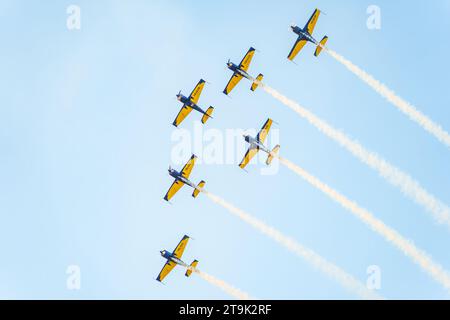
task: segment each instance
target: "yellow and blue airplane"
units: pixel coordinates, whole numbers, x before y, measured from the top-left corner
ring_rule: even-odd
[[[205,111],[197,105],[201,94],[205,84],[205,80],[201,79],[196,86],[189,97],[187,97],[181,94],[181,90],[177,95],[177,100],[184,104],[173,123],[174,126],[177,127],[181,124],[184,119],[189,115],[192,110],[195,110],[203,114],[201,121],[204,125],[208,119],[213,117],[211,115],[213,112],[214,108],[211,106]]]
[[[194,155],[192,155],[189,161],[185,165],[181,171],[181,172],[176,171],[169,166],[168,172],[170,176],[174,178],[175,180],[168,191],[164,198],[164,200],[168,201],[180,190],[183,185],[187,185],[195,189],[194,190],[192,195],[195,199],[198,196],[205,184],[205,181],[202,180],[198,185],[196,185],[188,179],[195,164],[197,157]]]
[[[248,74],[248,70],[255,52],[256,51],[252,46],[246,54],[239,65],[233,63],[228,60],[227,65],[228,69],[234,72],[232,76],[223,92],[227,96],[241,80],[245,77],[252,82],[251,90],[254,91],[258,88],[259,82],[263,80],[263,75],[259,74],[256,79]]]
[[[198,264],[198,260],[195,260],[189,265],[182,261],[181,258],[189,240],[189,236],[185,235],[179,243],[172,253],[166,250],[160,251],[161,256],[167,260],[161,271],[156,279],[157,281],[162,282],[167,275],[171,272],[176,265],[179,265],[188,268],[184,276],[189,277]]]
[[[250,146],[243,159],[239,165],[240,168],[244,169],[255,155],[261,150],[269,155],[266,161],[266,165],[270,165],[274,157],[279,151],[280,145],[275,146],[275,148],[271,151],[263,144],[270,130],[273,120],[269,119],[265,123],[260,131],[256,137],[252,137],[248,135],[243,136],[246,142],[250,144]]]
[[[313,32],[321,12],[318,8],[314,12],[307,23],[303,29],[299,27],[294,24],[291,25],[291,28],[294,33],[298,35],[297,40],[289,54],[288,57],[289,60],[293,61],[302,48],[309,42],[313,43],[317,46],[314,54],[317,58],[322,50],[322,46],[326,46],[325,45],[329,38],[326,36],[319,42],[313,38],[312,34]]]

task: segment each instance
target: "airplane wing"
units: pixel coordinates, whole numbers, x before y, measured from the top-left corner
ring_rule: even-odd
[[[197,158],[195,155],[192,155],[189,161],[186,163],[181,172],[182,176],[188,179],[190,175],[195,164],[195,162]]]
[[[288,56],[288,59],[292,61],[294,60],[297,55],[305,45],[308,41],[306,37],[302,35],[300,36],[299,36],[296,42],[290,52]]]
[[[314,12],[308,21],[305,27],[310,35],[312,35],[313,32],[317,22],[320,15],[320,10],[316,8]]]
[[[271,126],[274,120],[268,119],[263,126],[261,130],[256,137],[259,142],[264,143],[265,140],[270,130]]]
[[[259,151],[258,148],[255,147],[251,148],[253,147],[249,148],[240,164],[239,165],[240,168],[244,169],[248,164],[251,160],[258,152]]]
[[[236,73],[234,73],[223,92],[224,94],[228,95],[241,80],[242,80],[243,76],[240,75]]]
[[[244,57],[239,65],[239,68],[247,72],[251,63],[253,57],[255,52],[255,48],[251,47]]]
[[[193,109],[191,107],[184,105],[183,106],[177,116],[173,123],[174,126],[178,127],[190,113]]]
[[[162,282],[167,275],[171,272],[176,265],[176,263],[172,261],[168,261],[163,267],[161,271],[156,279],[157,281]]]
[[[178,180],[175,180],[169,189],[167,193],[164,198],[164,200],[169,201],[170,201],[173,196],[179,191],[184,184],[184,183]]]
[[[188,237],[190,236],[185,235],[174,250],[173,253],[173,254],[176,258],[181,259],[182,256],[188,242],[190,238]]]
[[[197,104],[203,89],[205,84],[205,82],[202,78],[192,92],[189,98],[194,104]]]

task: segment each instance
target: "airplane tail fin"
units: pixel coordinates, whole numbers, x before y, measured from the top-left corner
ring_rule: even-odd
[[[201,190],[205,185],[206,184],[205,181],[202,180],[198,185],[193,192],[192,196],[195,198],[200,194]]]
[[[193,272],[193,268],[194,269],[196,268],[198,264],[198,260],[194,260],[190,265],[185,274],[186,277],[190,277]]]
[[[254,91],[258,88],[259,84],[259,82],[261,82],[262,81],[264,76],[261,74],[260,73],[257,77],[255,83],[254,81],[251,87],[251,90]]]
[[[214,110],[214,109],[211,105],[206,111],[201,120],[204,125],[208,119],[213,117],[211,116]]]
[[[326,44],[328,40],[328,37],[327,36],[323,36],[325,37],[320,41],[319,45],[317,45],[314,55],[317,57],[319,56]]]
[[[271,152],[268,156],[266,163],[268,165],[270,165],[274,158],[274,157],[278,155],[280,147],[280,145],[277,145]]]

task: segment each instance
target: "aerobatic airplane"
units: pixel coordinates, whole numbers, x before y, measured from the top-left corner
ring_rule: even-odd
[[[174,126],[177,127],[181,124],[184,119],[189,115],[192,110],[195,110],[203,114],[201,121],[204,125],[208,119],[213,117],[211,115],[213,112],[214,108],[211,106],[205,111],[197,105],[201,94],[205,84],[205,82],[202,78],[194,89],[189,97],[187,97],[181,94],[181,90],[177,95],[177,100],[184,104],[173,123]]]
[[[239,165],[240,168],[244,169],[255,155],[261,150],[269,155],[266,161],[266,165],[270,165],[274,157],[279,151],[280,145],[275,146],[275,147],[271,152],[266,146],[265,148],[264,142],[270,130],[273,120],[268,119],[265,123],[261,130],[256,137],[252,137],[248,135],[244,135],[244,140],[250,144],[250,146],[243,159]]]
[[[186,234],[179,243],[172,253],[166,250],[160,251],[161,256],[167,260],[161,271],[156,279],[157,281],[162,282],[167,275],[171,272],[176,265],[179,265],[188,268],[185,274],[186,277],[189,277],[198,264],[198,260],[195,260],[189,265],[182,261],[181,258],[188,242],[189,238]]]
[[[233,72],[233,76],[232,76],[223,92],[227,96],[241,80],[245,77],[252,82],[251,90],[254,91],[256,90],[259,84],[259,81],[262,81],[264,75],[259,74],[256,79],[248,74],[248,70],[255,52],[255,49],[251,47],[241,62],[238,66],[228,60],[227,67]]]
[[[181,171],[179,172],[169,167],[168,171],[170,176],[172,176],[175,180],[168,191],[164,198],[166,201],[170,201],[171,198],[180,190],[183,185],[187,185],[195,189],[194,190],[192,195],[195,199],[198,196],[205,184],[205,181],[202,181],[197,185],[190,181],[189,177],[195,164],[197,158],[194,154],[190,159],[185,165]]]
[[[328,37],[326,36],[319,42],[313,38],[312,34],[313,32],[320,14],[321,13],[319,9],[315,9],[313,14],[303,29],[295,25],[296,24],[291,25],[291,28],[294,33],[298,35],[297,40],[289,54],[288,57],[289,60],[293,61],[294,59],[307,42],[313,43],[317,46],[314,54],[317,58],[328,40]]]

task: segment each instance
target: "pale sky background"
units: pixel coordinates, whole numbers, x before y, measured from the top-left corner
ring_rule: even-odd
[[[227,295],[198,277],[185,278],[181,267],[171,272],[164,286],[154,280],[164,263],[158,250],[172,250],[185,233],[195,238],[185,250],[184,261],[200,260],[199,268],[238,287],[256,297],[270,299],[357,299],[327,276],[235,218],[203,196],[194,200],[188,187],[178,192],[171,206],[162,199],[172,181],[167,174],[167,166],[182,167],[171,160],[173,120],[179,110],[175,95],[181,88],[187,95],[200,78],[209,81],[200,100],[201,106],[215,105],[215,116],[204,129],[236,129],[259,128],[269,116],[278,122],[282,154],[374,213],[432,255],[434,259],[450,270],[450,230],[433,222],[431,217],[362,163],[262,90],[252,93],[246,80],[233,91],[231,100],[221,93],[232,73],[224,69],[228,57],[238,63],[251,45],[258,49],[250,69],[252,74],[264,73],[267,83],[295,100],[417,179],[424,187],[448,205],[450,201],[450,150],[417,126],[325,53],[315,59],[313,45],[306,46],[292,65],[286,58],[296,38],[289,28],[291,21],[303,26],[317,6],[328,14],[321,16],[314,34],[318,39],[327,33],[329,46],[365,69],[450,131],[449,55],[450,1],[331,1],[56,1],[38,2],[1,0],[0,5],[1,58],[0,63],[0,254],[0,298],[123,299],[228,299]],[[192,174],[193,181],[206,180],[208,189],[286,233],[365,282],[367,266],[378,265],[382,270],[380,294],[392,299],[448,299],[446,291],[403,255],[334,202],[281,166],[277,175],[263,176],[255,165],[246,174],[235,165],[197,165]],[[81,267],[81,291],[66,289],[66,267],[75,264]],[[81,30],[68,31],[66,9],[71,3],[81,7]],[[382,30],[368,30],[366,8],[373,3],[381,8]],[[181,126],[190,131],[201,116],[194,112]]]

